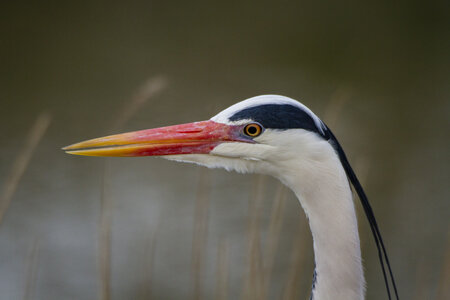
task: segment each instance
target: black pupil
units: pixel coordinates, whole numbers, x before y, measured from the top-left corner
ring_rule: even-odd
[[[247,132],[251,135],[253,135],[257,133],[257,129],[256,126],[250,126],[247,128]]]

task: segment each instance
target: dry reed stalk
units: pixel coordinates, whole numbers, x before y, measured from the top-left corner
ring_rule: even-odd
[[[248,237],[247,259],[249,268],[244,283],[243,299],[255,299],[259,300],[265,298],[264,283],[264,278],[261,246],[260,233],[259,229],[261,212],[262,207],[261,203],[264,195],[264,189],[265,177],[261,175],[258,175],[253,178],[255,178],[254,189],[251,197],[249,203],[248,232],[249,238]]]
[[[218,254],[217,267],[217,276],[216,285],[215,298],[213,299],[220,300],[224,300],[228,299],[228,280],[229,272],[228,268],[229,262],[229,253],[228,255],[229,247],[228,242],[225,238],[221,238],[219,242]]]
[[[413,300],[416,300],[427,299],[427,292],[425,287],[426,285],[426,280],[424,280],[424,274],[429,274],[429,269],[427,264],[424,258],[421,258],[418,264],[418,266],[416,270],[416,275],[414,287],[415,291]]]
[[[144,270],[144,279],[145,285],[142,291],[141,300],[150,300],[152,297],[152,283],[153,267],[155,258],[157,239],[160,229],[161,222],[159,222],[156,228],[153,232],[150,238],[148,238],[145,249],[145,260],[143,264]]]
[[[121,129],[135,114],[143,105],[147,103],[149,99],[155,96],[166,88],[168,84],[166,77],[159,75],[150,78],[140,87],[138,91],[130,100],[125,102],[122,112],[114,124],[113,130]]]
[[[24,300],[28,300],[33,298],[34,290],[35,290],[38,266],[39,252],[39,240],[36,238],[34,241],[29,254],[27,270],[27,278],[24,296],[23,298]]]
[[[0,226],[4,216],[10,204],[12,198],[26,169],[37,146],[44,135],[51,122],[51,115],[43,111],[37,118],[34,124],[31,128],[25,141],[25,144],[14,161],[10,172],[6,180],[3,188],[3,192],[0,197]]]
[[[100,281],[101,288],[100,291],[100,300],[109,300],[111,297],[110,281],[111,277],[111,237],[112,209],[111,211],[112,203],[111,199],[107,193],[107,181],[108,167],[107,160],[105,160],[104,164],[102,181],[101,202],[100,218],[98,227],[99,229],[99,259]]]
[[[299,293],[300,291],[298,287],[301,286],[301,276],[303,272],[303,268],[305,264],[305,260],[307,252],[307,243],[305,243],[306,228],[308,228],[303,219],[300,219],[299,232],[294,240],[293,247],[292,245],[291,260],[292,262],[289,269],[286,284],[283,295],[283,300],[293,300],[299,299]]]
[[[443,299],[441,300],[450,299],[450,231],[449,229],[447,236],[447,243],[444,255],[443,264],[441,274],[439,279],[438,290],[437,299]]]
[[[323,119],[330,128],[334,128],[345,104],[348,102],[351,97],[351,91],[347,88],[340,87],[335,91],[331,97],[329,102],[326,107],[323,114]]]
[[[283,222],[283,212],[285,205],[286,187],[280,183],[273,202],[270,219],[268,235],[266,245],[265,257],[264,261],[265,267],[265,280],[264,285],[265,295],[268,296],[269,294],[271,278],[272,269],[274,264],[278,246],[279,238]]]
[[[112,213],[112,199],[106,195],[107,186],[108,166],[107,164],[108,160],[105,161],[103,176],[103,185],[101,199],[101,210],[98,228],[99,230],[99,251],[98,255],[99,259],[100,281],[100,298],[103,300],[109,300],[111,297],[110,287],[111,271],[111,235]],[[167,79],[162,76],[156,76],[148,79],[131,99],[125,102],[123,109],[114,123],[111,127],[112,131],[118,130],[125,125],[142,106],[151,98],[163,90],[167,85]]]
[[[200,172],[197,196],[195,205],[194,234],[193,232],[192,259],[193,285],[193,299],[198,300],[202,298],[202,278],[204,266],[204,259],[207,242],[208,212],[209,208],[210,186],[210,173],[208,169],[200,168]]]

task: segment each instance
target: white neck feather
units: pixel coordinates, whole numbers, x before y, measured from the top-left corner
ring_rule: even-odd
[[[290,162],[289,173],[279,175],[281,180],[292,189],[298,198],[308,218],[313,239],[314,245],[316,281],[312,293],[312,299],[317,300],[331,299],[336,300],[342,300],[364,299],[365,289],[365,283],[361,260],[360,242],[358,232],[357,221],[350,186],[343,167],[333,149],[327,142],[318,139],[316,145],[308,149],[302,149],[302,160]],[[305,160],[304,155],[309,152],[311,156]],[[302,145],[311,145],[311,143],[302,143]]]

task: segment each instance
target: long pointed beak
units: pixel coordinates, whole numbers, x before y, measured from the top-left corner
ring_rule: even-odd
[[[206,154],[213,150],[219,143],[233,141],[250,142],[240,136],[240,127],[209,121],[197,122],[144,130],[102,137],[89,140],[74,144],[63,148],[66,152],[70,154],[90,156],[117,156],[121,157],[142,156],[156,156],[182,154]]]

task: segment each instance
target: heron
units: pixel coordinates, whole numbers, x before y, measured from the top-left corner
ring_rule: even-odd
[[[362,263],[357,219],[353,200],[352,185],[358,195],[374,237],[388,298],[391,299],[391,287],[396,299],[399,298],[395,281],[379,228],[367,197],[340,144],[335,136],[322,120],[303,104],[288,97],[276,95],[261,95],[239,102],[220,112],[209,120],[137,131],[96,138],[71,145],[63,148],[69,154],[92,156],[117,156],[124,157],[147,156],[158,156],[175,161],[193,163],[212,168],[221,168],[242,173],[257,173],[275,177],[292,190],[297,197],[308,219],[313,241],[315,267],[311,295],[311,299],[317,300],[334,299],[364,299],[366,286]]]

